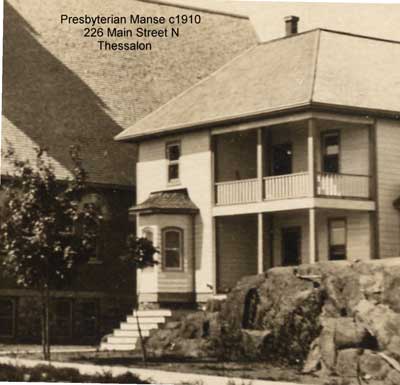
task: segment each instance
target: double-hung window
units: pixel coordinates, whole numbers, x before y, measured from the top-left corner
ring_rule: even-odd
[[[174,142],[170,143],[167,143],[166,147],[167,169],[168,184],[178,184],[180,179],[180,171],[179,162],[181,154],[181,147],[179,142]]]
[[[347,245],[346,246],[347,240],[347,231],[346,220],[341,218],[337,219],[330,219],[328,223],[329,223],[329,260],[343,260],[347,257],[346,253]]]
[[[163,266],[164,270],[183,271],[183,230],[176,228],[165,228],[162,233],[163,257]]]

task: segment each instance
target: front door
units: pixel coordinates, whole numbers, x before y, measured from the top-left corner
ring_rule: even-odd
[[[282,266],[288,266],[299,265],[301,260],[300,256],[301,254],[301,227],[290,227],[282,229]]]

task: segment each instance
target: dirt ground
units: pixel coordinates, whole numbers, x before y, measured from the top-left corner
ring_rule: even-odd
[[[222,362],[214,360],[191,360],[183,361],[177,358],[149,359],[146,364],[143,363],[141,355],[133,352],[68,352],[60,353],[54,352],[52,355],[52,360],[57,361],[81,363],[87,363],[99,365],[115,365],[133,368],[141,367],[152,368],[183,373],[195,373],[211,375],[217,375],[229,377],[237,377],[249,379],[253,379],[296,382],[304,384],[321,385],[326,384],[326,380],[308,375],[302,375],[298,369],[281,366],[274,366],[264,362]],[[27,358],[34,358],[41,359],[41,354],[39,353],[18,354]]]

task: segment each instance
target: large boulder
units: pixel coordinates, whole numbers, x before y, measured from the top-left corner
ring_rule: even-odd
[[[370,334],[376,338],[380,350],[385,350],[394,356],[395,358],[400,359],[400,314],[393,311],[388,305],[376,304],[366,300],[362,300],[355,308],[356,318],[357,322],[365,328]]]
[[[319,263],[294,267],[276,267],[263,274],[243,278],[222,302],[213,300],[208,302],[204,311],[190,314],[156,332],[152,332],[148,340],[148,345],[154,354],[172,354],[184,357],[207,357],[211,355],[226,359],[246,358],[288,363],[303,367],[303,372],[339,376],[350,379],[350,383],[354,382],[356,377],[372,381],[382,381],[386,384],[400,385],[400,258],[379,261],[359,262],[340,261]]]
[[[344,378],[350,378],[358,376],[359,364],[359,359],[362,353],[361,349],[357,349],[351,348],[353,349],[349,349],[339,350],[337,355],[336,370],[336,374]]]
[[[382,357],[375,352],[370,350],[365,350],[359,360],[359,365],[360,373],[362,378],[368,378],[378,380],[383,380],[388,374],[391,369],[390,365],[386,361],[382,359]]]

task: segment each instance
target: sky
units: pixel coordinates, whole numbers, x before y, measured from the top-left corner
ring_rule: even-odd
[[[235,1],[211,0],[162,0],[166,2],[203,7],[210,9],[248,15],[253,24],[261,42],[284,36],[284,25],[283,18],[288,15],[295,15],[300,17],[299,32],[320,27],[387,39],[400,40],[400,3],[386,4],[356,3],[306,3],[233,0]]]

